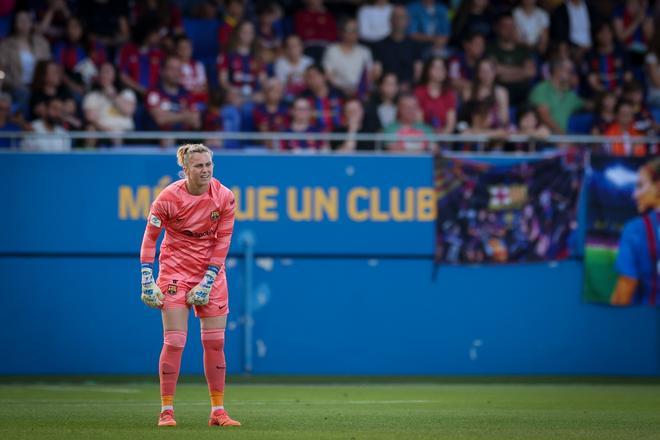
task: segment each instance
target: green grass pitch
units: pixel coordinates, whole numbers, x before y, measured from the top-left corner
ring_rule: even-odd
[[[0,384],[0,439],[42,439],[46,440],[101,439],[287,439],[526,439],[587,439],[660,439],[660,384],[656,379],[649,382],[618,382],[573,384],[565,380],[541,383],[508,381],[500,383],[468,380],[464,383],[433,381],[426,383],[343,383],[339,384],[253,383],[229,384],[226,393],[226,405],[231,415],[243,423],[241,428],[210,428],[206,424],[209,408],[206,386],[200,383],[183,383],[179,385],[175,404],[178,427],[161,429],[155,426],[159,409],[158,386],[153,383],[71,383],[57,382]]]

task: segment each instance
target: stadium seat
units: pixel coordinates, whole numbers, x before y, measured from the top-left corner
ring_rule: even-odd
[[[589,134],[594,120],[594,115],[591,113],[580,113],[572,115],[569,119],[567,130],[569,134]]]
[[[204,60],[211,58],[214,59],[217,57],[219,49],[218,40],[218,32],[219,24],[217,20],[213,19],[190,19],[186,18],[184,21],[184,28],[186,33],[192,41],[194,50],[193,56],[197,59]]]

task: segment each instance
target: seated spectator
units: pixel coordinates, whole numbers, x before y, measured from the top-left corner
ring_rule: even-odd
[[[348,19],[341,24],[341,41],[328,47],[323,56],[323,67],[329,82],[336,88],[342,91],[347,98],[356,94],[363,81],[370,81],[372,72],[372,56],[370,50],[365,46],[358,44],[357,23],[354,19]]]
[[[364,111],[361,100],[354,98],[346,101],[344,105],[344,123],[335,133],[345,134],[349,137],[342,141],[331,141],[331,148],[336,151],[342,152],[365,151],[374,150],[374,143],[370,141],[359,141],[355,139],[355,135],[369,133],[364,128]]]
[[[255,56],[255,32],[253,24],[247,21],[243,21],[237,25],[231,37],[226,54],[220,54],[218,58],[218,75],[219,83],[222,87],[227,88],[231,87],[239,90],[244,101],[259,101],[261,97],[258,92],[260,89],[260,84],[265,78],[265,73]]]
[[[208,98],[208,86],[205,67],[201,62],[192,58],[193,50],[192,40],[185,36],[180,36],[175,41],[176,54],[181,62],[181,84],[191,95],[194,101],[203,105],[207,104]]]
[[[230,133],[239,132],[241,129],[241,96],[239,91],[234,88],[230,88],[226,90],[219,88],[212,88],[210,93],[209,104],[204,116],[204,120],[203,127],[204,131],[221,131]],[[241,141],[234,139],[221,139],[215,138],[206,140],[205,144],[211,148],[216,148],[235,149],[241,147]]]
[[[312,136],[302,139],[284,139],[281,143],[280,149],[290,151],[315,150],[315,151],[328,150],[329,146],[327,141],[313,139],[313,136],[320,133],[313,122],[312,111],[310,103],[307,99],[300,97],[294,100],[291,111],[291,122],[287,133],[300,134],[311,134]]]
[[[527,46],[527,48],[540,54],[545,54],[548,47],[550,22],[549,15],[543,8],[537,6],[537,0],[522,0],[519,6],[515,8],[513,15],[517,31],[518,39],[518,43]]]
[[[118,82],[115,68],[112,63],[106,62],[101,65],[99,75],[96,83],[92,90],[84,98],[82,106],[87,124],[87,131],[120,132],[132,131],[134,127],[133,116],[136,110],[137,99],[135,93],[129,88],[125,88]],[[115,138],[113,143],[117,145],[121,143],[121,138]]]
[[[446,55],[444,51],[450,35],[450,26],[447,9],[443,3],[432,0],[418,0],[411,3],[408,7],[410,18],[409,34],[412,39],[431,47],[435,56],[439,56]]]
[[[483,35],[488,39],[492,38],[494,20],[489,11],[489,0],[463,0],[454,15],[451,27],[452,33],[451,41],[453,45],[460,46],[460,43],[464,36],[478,33]]]
[[[478,61],[483,58],[486,46],[485,38],[482,34],[477,33],[469,35],[462,40],[462,45],[463,49],[450,58],[448,64],[448,74],[451,80],[452,86],[461,96],[467,93],[475,76],[476,68]]]
[[[420,121],[420,109],[417,100],[414,95],[404,94],[399,97],[398,102],[397,121],[385,127],[384,132],[387,134],[393,134],[398,136],[399,140],[387,143],[387,147],[388,151],[397,152],[414,153],[429,152],[435,149],[434,143],[429,140],[428,136],[433,134],[432,128],[426,124]]]
[[[305,0],[305,8],[297,11],[294,17],[294,31],[302,40],[305,47],[305,53],[313,59],[316,63],[320,63],[323,54],[326,47],[337,40],[337,25],[334,15],[327,10],[324,5],[322,0]]]
[[[35,69],[38,62],[50,58],[50,48],[48,42],[40,35],[33,30],[32,14],[28,11],[17,11],[13,17],[9,36],[0,42],[0,68],[4,73],[3,88],[11,93],[14,101],[18,106],[21,112],[27,113],[30,86],[32,82]]]
[[[393,7],[388,0],[373,0],[368,4],[364,4],[358,9],[357,16],[359,35],[360,40],[369,43],[375,43],[381,41],[389,35],[391,30],[390,26],[391,20],[391,15]]]
[[[457,125],[458,130],[461,134],[472,135],[484,135],[491,138],[496,142],[493,144],[488,144],[492,147],[500,148],[505,144],[502,140],[508,136],[509,132],[509,127],[501,127],[494,123],[494,115],[490,106],[484,101],[472,101],[465,104],[460,121]],[[484,144],[478,144],[479,149],[483,149]]]
[[[133,6],[132,15],[132,21],[135,26],[147,19],[156,23],[160,40],[160,44],[168,53],[174,51],[174,42],[175,38],[184,34],[182,11],[175,2],[168,0],[136,0]]]
[[[65,128],[74,130],[82,128],[82,122],[78,116],[78,111],[76,103],[72,95],[68,89],[62,82],[62,74],[61,67],[52,61],[41,61],[36,65],[29,106],[30,111],[29,118],[31,120],[45,118],[47,103],[50,99],[57,97],[62,107],[62,111],[61,120]]]
[[[253,111],[253,116],[254,124],[259,132],[279,132],[286,131],[289,126],[289,108],[283,100],[283,85],[277,78],[270,78],[266,80],[264,90],[264,102],[256,105]],[[271,149],[276,147],[270,140],[265,144]]]
[[[516,151],[520,152],[527,151],[535,151],[537,148],[537,143],[551,135],[550,129],[541,122],[537,112],[533,107],[524,107],[518,112],[517,119],[517,124],[515,128],[516,135],[524,135],[529,137],[528,141],[524,142],[508,143],[506,149],[510,151]]]
[[[157,87],[160,73],[160,69],[163,62],[164,54],[163,50],[159,46],[160,38],[157,23],[152,20],[148,20],[139,24],[134,31],[134,35],[135,43],[129,42],[122,46],[118,55],[118,68],[120,72],[120,78],[123,83],[130,87],[142,97],[151,89]]]
[[[530,101],[536,108],[540,116],[542,122],[546,125],[556,134],[565,134],[568,123],[569,116],[584,106],[582,99],[577,96],[577,94],[570,89],[570,84],[573,67],[571,61],[561,60],[554,62],[551,66],[551,79],[541,82],[535,86],[530,95]]]
[[[595,34],[595,43],[594,48],[587,53],[584,60],[583,73],[587,80],[588,89],[591,95],[607,91],[611,91],[619,95],[621,92],[621,88],[625,80],[629,80],[633,77],[628,68],[628,62],[624,52],[616,47],[611,26],[608,22],[602,22],[596,27]]]
[[[407,9],[403,6],[398,5],[393,8],[391,16],[391,32],[389,36],[382,41],[374,45],[375,72],[375,76],[378,77],[384,72],[395,73],[403,89],[408,91],[412,90],[412,86],[418,79],[420,75],[422,65],[421,61],[422,45],[407,36],[409,21]]]
[[[0,93],[0,148],[7,148],[18,145],[18,139],[13,139],[2,136],[2,132],[21,132],[21,127],[12,120],[11,109],[12,104],[10,95],[6,93]]]
[[[340,126],[340,122],[342,105],[342,94],[334,88],[330,87],[323,73],[318,66],[314,65],[308,68],[305,73],[305,80],[307,88],[302,95],[312,104],[312,114],[315,124],[319,131],[324,132],[330,132]]]
[[[516,43],[515,29],[513,19],[510,15],[504,14],[498,20],[496,28],[497,38],[495,44],[490,47],[488,52],[496,61],[496,69],[498,81],[508,90],[510,102],[512,106],[520,105],[526,101],[532,82],[536,75],[536,65],[531,53],[523,46]]]
[[[282,22],[283,14],[282,8],[275,2],[267,2],[259,7],[257,18],[257,35],[258,45],[263,48],[273,51],[278,51],[282,46],[284,38],[284,27]]]
[[[592,11],[585,0],[564,0],[563,3],[556,7],[552,12],[550,26],[550,34],[551,40],[568,42],[572,48],[575,48],[577,59],[584,53],[592,47],[591,31],[591,27],[596,21]]]
[[[22,145],[22,149],[29,151],[39,151],[50,152],[69,151],[71,148],[71,141],[66,130],[62,125],[61,116],[64,110],[64,105],[59,98],[55,97],[49,99],[44,103],[45,111],[42,117],[31,122],[31,130],[37,136],[26,136],[23,141]],[[43,137],[38,135],[53,135]]]
[[[380,78],[377,88],[372,95],[367,105],[364,120],[364,128],[367,133],[375,133],[379,132],[385,127],[395,122],[397,118],[397,99],[399,91],[399,87],[397,77],[394,73],[385,73]]]
[[[130,9],[128,0],[86,0],[78,2],[78,11],[77,15],[86,26],[92,39],[101,43],[106,47],[113,49],[118,48],[129,40],[131,33],[131,29],[129,21]],[[134,31],[141,32],[141,28],[142,20],[139,25],[135,27]]]
[[[415,88],[414,92],[423,113],[424,122],[430,125],[436,133],[453,134],[456,123],[456,114],[457,100],[455,92],[450,88],[445,63],[443,59],[439,58],[431,58],[425,63],[420,84]]]
[[[146,97],[146,103],[147,109],[155,125],[154,129],[165,131],[196,130],[201,127],[200,113],[191,96],[180,84],[181,76],[181,61],[172,55],[164,60],[161,72],[161,80],[159,86],[149,91]]]
[[[653,128],[654,121],[651,113],[644,102],[644,90],[643,85],[635,81],[631,81],[624,84],[622,95],[623,99],[629,102],[633,105],[634,121],[634,125],[635,129],[644,134],[649,134]]]
[[[304,77],[306,69],[313,64],[312,58],[303,54],[303,47],[300,38],[296,35],[291,35],[286,38],[284,48],[284,53],[276,61],[274,67],[274,74],[285,86],[286,93],[285,94],[287,101],[291,101],[305,89],[305,81]]]
[[[650,106],[660,108],[660,29],[656,29],[655,36],[652,42],[651,49],[647,54],[645,58],[645,71],[648,82],[648,86],[647,101]]]
[[[612,137],[632,137],[643,136],[643,133],[637,130],[634,126],[634,112],[633,103],[623,100],[618,103],[616,110],[616,121],[605,131],[605,136]],[[637,143],[633,144],[628,138],[622,142],[615,142],[608,145],[607,147],[610,154],[618,156],[635,156],[642,157],[647,155],[647,148],[645,144],[641,143]]]
[[[475,77],[471,85],[468,89],[464,89],[463,98],[463,103],[482,103],[489,108],[492,116],[488,119],[491,124],[490,129],[505,128],[509,126],[509,97],[507,89],[495,83],[496,74],[494,60],[487,58],[483,58],[477,63]]]
[[[230,42],[231,36],[234,32],[238,24],[244,20],[245,8],[243,0],[228,0],[226,3],[223,17],[218,30],[218,40],[221,53],[227,50]]]
[[[603,135],[615,119],[615,111],[617,103],[617,96],[612,92],[605,91],[599,94],[596,100],[594,119],[591,130],[591,135]]]
[[[541,76],[542,80],[551,80],[551,64],[560,60],[572,62],[571,51],[568,42],[559,42],[551,42],[547,57],[541,66]],[[575,68],[571,73],[570,88],[577,91],[580,85],[580,76]]]
[[[649,45],[654,35],[654,18],[648,0],[626,0],[615,9],[613,22],[616,35],[618,41],[630,55],[630,60],[633,66],[639,66],[643,65],[645,56],[649,49]]]

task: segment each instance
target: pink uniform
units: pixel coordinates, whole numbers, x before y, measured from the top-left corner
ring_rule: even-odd
[[[201,281],[208,265],[218,266],[220,270],[209,296],[209,304],[195,308],[195,314],[200,317],[222,316],[228,314],[228,293],[224,264],[229,248],[233,229],[235,200],[232,192],[216,179],[212,179],[207,193],[200,195],[192,195],[187,190],[185,180],[180,180],[171,184],[163,190],[152,204],[142,245],[141,263],[154,263],[156,242],[162,226],[166,232],[160,249],[158,285],[164,295],[164,308],[186,307],[186,293]]]

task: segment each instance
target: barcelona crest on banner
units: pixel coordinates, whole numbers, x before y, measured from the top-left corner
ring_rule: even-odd
[[[436,252],[436,263],[499,263],[553,260],[569,257],[569,239],[576,229],[576,215],[583,171],[581,156],[573,153],[565,153],[558,156],[509,165],[498,165],[441,157],[435,159],[435,185],[437,197]]]

